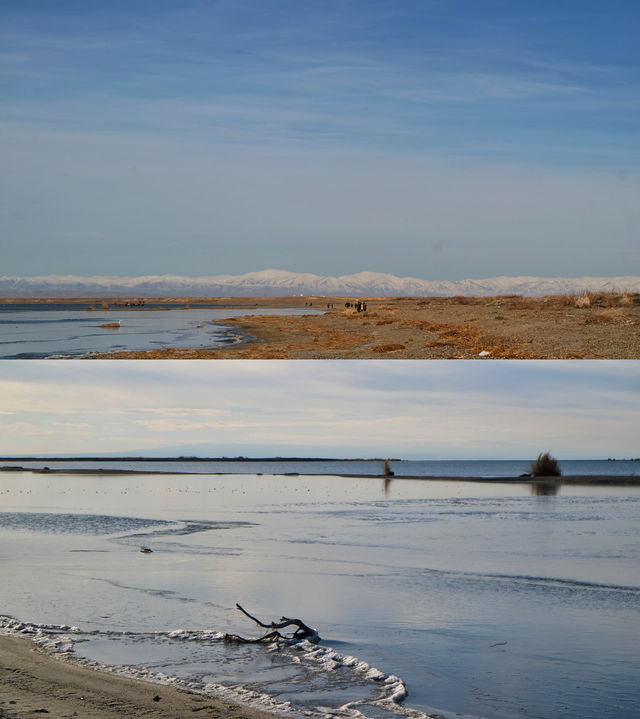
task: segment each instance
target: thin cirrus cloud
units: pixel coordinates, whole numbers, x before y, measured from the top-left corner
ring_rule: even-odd
[[[640,402],[640,364],[634,363],[584,362],[579,364],[558,362],[470,363],[378,362],[247,362],[217,363],[215,372],[199,363],[185,362],[154,364],[132,362],[91,364],[34,362],[16,364],[3,362],[0,384],[6,414],[0,416],[0,454],[110,454],[119,453],[227,455],[396,456],[411,458],[520,458],[549,448],[562,457],[628,456],[634,453]]]

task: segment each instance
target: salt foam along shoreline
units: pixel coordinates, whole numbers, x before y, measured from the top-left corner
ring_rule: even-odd
[[[87,668],[184,690],[201,695],[214,697],[281,715],[324,718],[330,716],[343,716],[355,719],[365,719],[365,715],[357,708],[362,705],[375,706],[394,714],[415,719],[432,719],[430,715],[401,705],[408,693],[402,679],[395,675],[387,674],[353,656],[345,656],[328,647],[322,647],[305,640],[292,644],[288,648],[297,653],[293,657],[293,661],[310,663],[323,671],[330,672],[343,667],[349,668],[360,677],[375,684],[379,695],[374,699],[362,699],[346,703],[337,709],[321,710],[298,710],[288,701],[280,702],[266,694],[242,687],[230,687],[212,682],[192,681],[127,665],[107,665],[75,655],[74,645],[80,636],[136,636],[136,632],[98,631],[84,631],[75,626],[42,624],[22,622],[10,616],[0,615],[0,635],[12,636],[29,639],[55,657]],[[223,641],[226,634],[212,630],[191,631],[179,629],[144,634],[165,637],[179,641]]]

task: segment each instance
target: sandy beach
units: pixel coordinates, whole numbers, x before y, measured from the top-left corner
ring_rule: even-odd
[[[151,719],[182,719],[186,717],[225,717],[229,719],[263,719],[269,715],[259,711],[163,686],[96,671],[75,665],[46,653],[28,640],[0,635],[0,719],[23,719],[44,715],[57,719],[80,717],[84,719],[140,718]]]
[[[112,359],[455,359],[492,358],[515,359],[640,359],[640,295],[620,294],[599,295],[557,296],[534,298],[512,297],[473,298],[363,298],[368,309],[363,313],[344,306],[355,298],[244,298],[244,307],[297,306],[326,310],[322,315],[285,316],[251,316],[220,320],[219,324],[235,326],[247,336],[248,342],[221,349],[163,349],[143,352],[123,351],[95,356]],[[190,303],[189,298],[181,298],[179,302]],[[223,303],[231,300],[218,298],[217,302]]]

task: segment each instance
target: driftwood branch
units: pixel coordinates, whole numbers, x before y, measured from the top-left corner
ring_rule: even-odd
[[[236,606],[242,613],[262,628],[271,630],[259,638],[249,639],[233,634],[229,634],[225,635],[225,640],[234,642],[245,643],[268,643],[273,642],[277,643],[282,640],[288,643],[294,643],[302,640],[306,640],[315,644],[319,642],[320,638],[316,630],[307,625],[299,619],[293,618],[281,617],[280,622],[272,622],[268,624],[263,622],[246,611],[238,602]],[[295,631],[289,635],[282,634],[279,630],[284,629],[291,626],[296,626]]]

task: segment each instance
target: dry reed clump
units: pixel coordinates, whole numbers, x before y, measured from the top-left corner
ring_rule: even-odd
[[[100,309],[104,311],[109,310],[109,306],[108,303],[104,302],[101,305]]]
[[[575,307],[579,308],[588,307],[591,305],[591,294],[586,292],[575,297],[574,301]]]
[[[378,353],[386,353],[398,351],[406,349],[406,346],[402,344],[382,344],[372,348],[372,351]]]
[[[612,290],[612,291],[598,293],[591,291],[586,291],[577,296],[573,296],[574,305],[579,308],[591,306],[609,308],[632,304],[640,304],[640,293],[617,292]]]
[[[598,295],[598,302],[599,306],[606,307],[618,307],[626,303],[623,300],[625,293],[622,293],[614,291],[611,291]]]
[[[530,466],[530,473],[532,477],[540,477],[561,476],[561,471],[557,460],[551,456],[549,452],[539,454],[535,462],[532,462]]]

